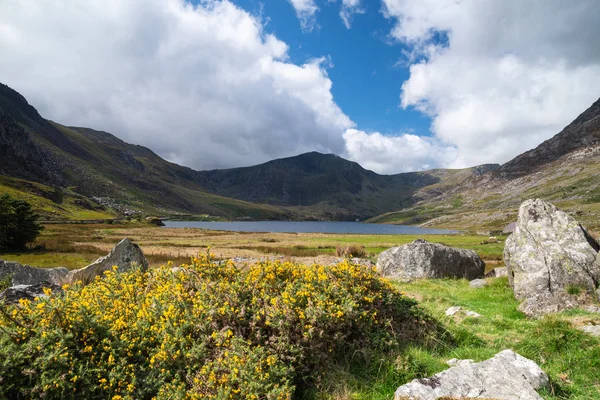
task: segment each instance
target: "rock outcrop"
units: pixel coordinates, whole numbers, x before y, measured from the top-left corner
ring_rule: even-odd
[[[130,270],[133,266],[137,266],[144,270],[148,268],[148,263],[141,250],[137,244],[132,243],[129,239],[125,238],[114,247],[108,255],[97,259],[95,262],[81,269],[71,271],[70,281],[74,283],[80,281],[84,283],[90,283],[96,276],[100,276],[106,271],[110,270],[113,266],[117,266],[120,272],[124,272]]]
[[[37,297],[49,297],[44,291],[44,289],[50,289],[51,293],[56,294],[62,293],[63,291],[61,287],[55,284],[48,282],[42,282],[31,285],[16,285],[9,288],[0,293],[0,301],[7,303],[18,303],[22,299],[33,300]]]
[[[143,270],[147,269],[148,263],[138,245],[125,238],[114,247],[108,255],[98,259],[93,263],[81,269],[70,271],[65,268],[37,268],[13,262],[0,261],[0,281],[10,280],[10,287],[0,294],[0,298],[8,302],[18,301],[19,298],[34,298],[38,294],[43,294],[43,287],[50,288],[54,292],[59,291],[62,285],[80,282],[87,284],[116,265],[121,273],[127,271],[137,265]]]
[[[22,285],[32,285],[43,282],[48,282],[57,285],[61,285],[70,281],[70,273],[68,269],[60,267],[58,268],[36,268],[28,265],[24,265],[14,262],[9,262],[0,260],[0,281],[7,279],[11,279],[11,286]]]
[[[449,247],[441,244],[430,243],[422,239],[418,239],[411,243],[398,247],[392,248],[381,253],[377,261],[377,269],[384,276],[408,280],[426,278],[442,278],[446,277],[465,278],[471,280],[484,276],[485,264],[475,251]]]
[[[539,400],[543,398],[535,391],[549,386],[549,380],[547,374],[534,362],[519,355],[511,350],[504,350],[488,360],[477,363],[473,363],[468,360],[458,361],[455,366],[433,376],[429,378],[417,379],[398,388],[395,393],[395,400],[432,400],[444,398],[494,399],[501,400]]]
[[[575,292],[584,292],[594,295],[600,281],[600,266],[596,261],[599,245],[577,221],[551,204],[537,199],[526,201],[521,205],[514,233],[506,239],[504,254],[504,260],[508,270],[508,277],[516,298],[523,301],[519,309],[531,317],[579,306],[581,296],[569,295],[568,291]]]

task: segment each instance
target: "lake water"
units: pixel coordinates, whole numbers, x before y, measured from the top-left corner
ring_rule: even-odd
[[[305,233],[340,233],[363,234],[411,234],[415,235],[434,234],[451,234],[457,232],[450,230],[423,228],[412,226],[384,224],[374,224],[355,222],[331,222],[309,221],[243,221],[221,222],[187,221],[163,221],[166,227],[173,228],[198,228],[212,230],[218,230],[244,232],[272,232]]]

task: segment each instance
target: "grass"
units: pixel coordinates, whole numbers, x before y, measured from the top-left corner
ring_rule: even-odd
[[[488,237],[476,235],[362,235],[350,234],[288,233],[251,233],[212,231],[191,228],[161,228],[134,221],[122,221],[112,224],[49,224],[34,245],[44,247],[42,251],[0,254],[0,259],[20,262],[41,267],[53,267],[80,268],[99,257],[106,254],[124,237],[128,237],[140,245],[152,266],[158,266],[172,260],[176,264],[187,262],[189,258],[205,252],[208,247],[219,258],[244,257],[248,258],[281,257],[292,257],[303,263],[321,262],[332,262],[341,256],[336,256],[336,249],[351,249],[352,256],[370,257],[374,262],[379,253],[391,247],[409,243],[419,238],[452,246],[475,250],[486,262],[490,269],[502,264],[503,240],[498,243],[482,244]]]
[[[409,345],[400,352],[384,356],[364,353],[348,354],[334,367],[328,370],[318,392],[308,391],[301,398],[312,399],[390,399],[398,386],[415,378],[426,377],[448,368],[446,361],[452,358],[484,360],[507,348],[535,361],[548,373],[551,379],[551,390],[541,394],[546,399],[583,399],[600,398],[600,341],[577,330],[575,326],[587,323],[600,323],[600,316],[577,310],[536,320],[525,318],[517,309],[518,304],[505,278],[491,278],[488,286],[478,289],[470,288],[466,280],[431,280],[408,283],[393,283],[397,289],[418,300],[423,307],[447,329],[446,337],[429,346]],[[355,246],[376,255],[384,249],[414,241],[419,236],[407,235],[357,235],[217,232],[189,228],[177,229],[158,228],[138,223],[123,223],[111,225],[48,225],[37,243],[46,245],[46,251],[0,255],[2,259],[13,260],[39,266],[62,266],[78,268],[104,254],[124,237],[130,237],[140,245],[154,267],[175,258],[175,265],[190,261],[189,256],[207,252],[208,247],[219,257],[262,257],[266,255],[293,257],[300,261],[309,263],[322,257],[334,258],[336,249]],[[498,243],[484,244],[486,236],[460,235],[425,235],[426,240],[476,250],[486,261],[489,269],[502,264],[503,236]],[[444,311],[451,306],[459,306],[483,315],[478,319],[445,316]]]
[[[573,325],[581,319],[593,320],[594,316],[580,310],[542,318],[538,320],[528,319],[517,310],[517,304],[506,278],[491,278],[489,286],[478,289],[470,288],[466,280],[427,280],[408,283],[393,283],[398,289],[417,299],[422,306],[445,326],[449,335],[448,340],[442,340],[432,347],[410,346],[400,354],[390,354],[388,358],[370,360],[366,367],[349,356],[345,365],[331,372],[328,378],[329,388],[326,393],[314,393],[312,399],[361,399],[380,400],[392,398],[395,388],[416,378],[427,377],[448,368],[446,362],[453,358],[483,361],[506,349],[512,349],[523,356],[535,361],[550,377],[551,389],[540,393],[544,399],[591,399],[600,397],[600,340],[578,331]],[[481,314],[481,318],[446,317],[444,312],[447,308],[457,305]],[[596,314],[594,322],[599,322]]]

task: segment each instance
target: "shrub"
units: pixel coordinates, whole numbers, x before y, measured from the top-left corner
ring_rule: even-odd
[[[27,244],[34,241],[40,233],[43,228],[38,222],[38,215],[34,213],[29,203],[23,200],[14,199],[7,194],[0,195],[0,250],[20,250],[25,249]]]
[[[259,263],[242,270],[229,263],[214,263],[207,256],[192,259],[191,264],[174,271],[166,266],[146,272],[109,273],[84,288],[78,284],[66,289],[64,295],[32,301],[22,300],[19,306],[0,307],[0,398],[102,398],[125,399],[174,398],[206,398],[289,399],[300,381],[319,385],[319,376],[344,355],[365,352],[388,351],[425,335],[430,324],[414,301],[403,296],[377,275],[373,269],[345,262],[329,267],[319,265],[307,266],[288,263]]]
[[[354,257],[363,258],[368,256],[368,252],[366,250],[364,246],[360,245],[351,244],[346,246],[336,246],[336,255],[339,257],[343,257],[347,258]]]

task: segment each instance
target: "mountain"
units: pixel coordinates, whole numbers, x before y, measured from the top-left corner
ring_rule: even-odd
[[[160,215],[178,213],[208,214],[232,218],[249,216],[253,218],[289,218],[289,211],[266,205],[259,205],[215,195],[204,189],[202,178],[196,171],[166,161],[147,148],[129,144],[108,133],[85,128],[64,126],[44,119],[20,94],[7,86],[0,84],[0,181],[0,191],[9,192],[21,197],[25,196],[36,204],[46,204],[43,199],[48,199],[51,192],[56,204],[38,209],[45,218],[75,219],[82,214],[77,208],[77,203],[85,204],[84,209],[97,211],[102,215],[114,216],[135,211]]]
[[[116,215],[138,211],[162,215],[177,213],[207,214],[229,218],[280,219],[332,219],[337,220],[362,219],[412,205],[415,201],[414,194],[422,188],[443,183],[447,176],[454,176],[454,172],[440,170],[389,175],[380,175],[363,168],[358,164],[331,154],[310,153],[271,161],[257,166],[209,171],[197,171],[166,161],[148,148],[127,143],[109,133],[82,127],[65,126],[45,119],[17,92],[5,85],[0,85],[0,191],[10,191],[19,196],[29,196],[46,218],[76,218],[82,215]],[[463,170],[460,180],[468,178],[476,169]],[[76,209],[81,204],[85,211]],[[55,204],[46,204],[51,199]]]
[[[555,136],[495,169],[479,175],[475,174],[454,185],[446,185],[445,190],[434,191],[435,185],[423,188],[414,194],[415,204],[407,208],[373,218],[372,222],[405,223],[422,223],[433,226],[463,228],[483,227],[497,229],[514,220],[519,203],[530,198],[540,198],[551,201],[560,207],[572,213],[589,226],[600,228],[600,100],[598,100]]]

